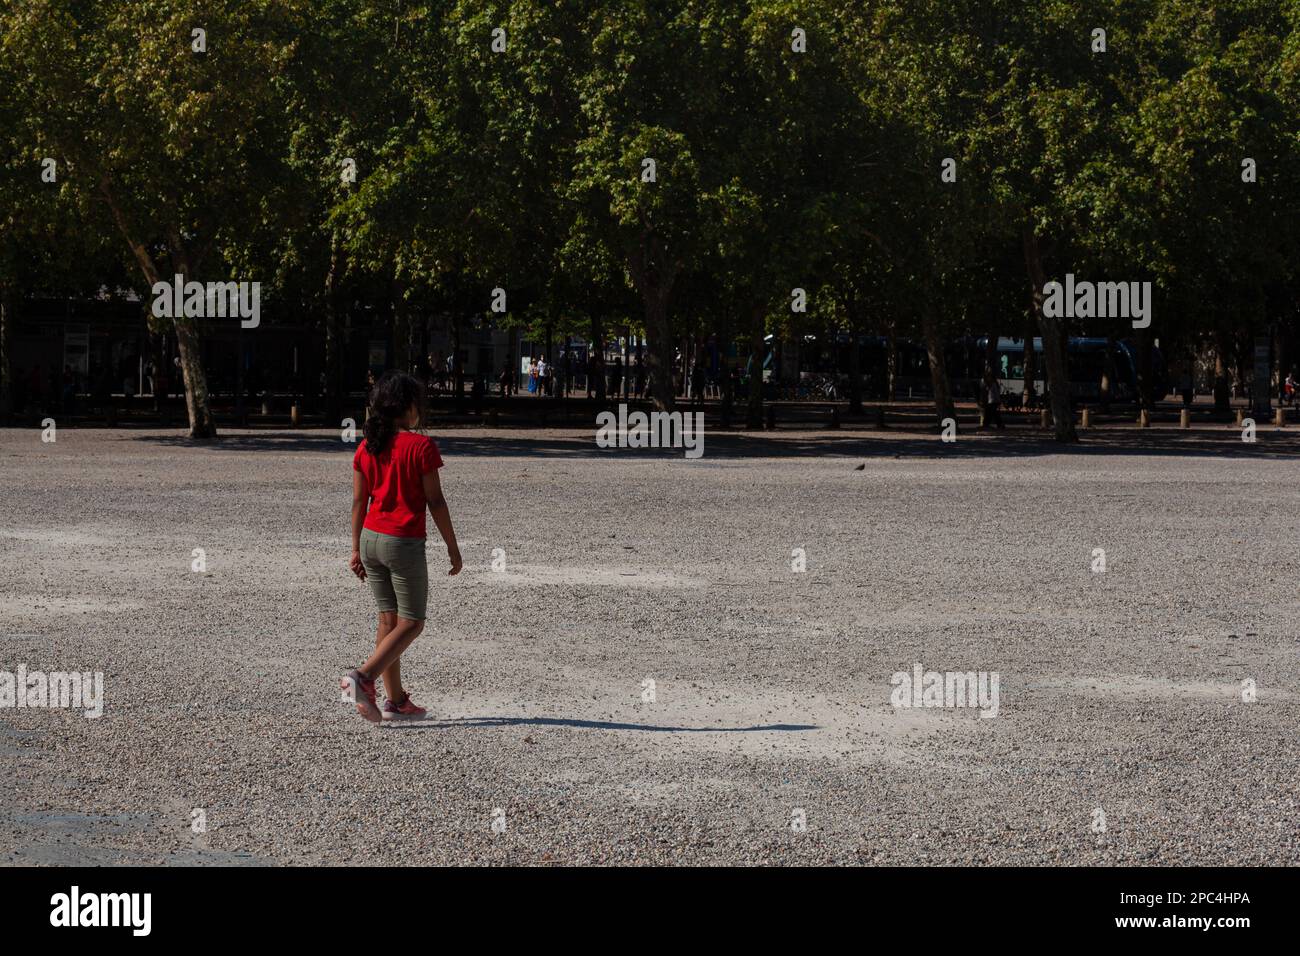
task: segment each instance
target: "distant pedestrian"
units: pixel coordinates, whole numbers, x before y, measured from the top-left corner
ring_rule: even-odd
[[[646,375],[646,369],[641,355],[638,353],[636,357],[633,369],[633,374],[635,390],[634,392],[636,399],[641,399],[645,397]]]
[[[549,388],[551,371],[550,367],[547,363],[544,354],[539,358],[537,366],[538,388],[538,396],[549,394]]]
[[[1004,426],[1000,412],[1001,395],[1000,382],[996,377],[991,374],[987,377],[986,392],[986,407],[984,428],[990,428],[995,427],[999,430],[1003,430]]]
[[[610,391],[613,396],[617,398],[621,395],[623,385],[624,371],[621,357],[616,357],[610,373]]]
[[[702,357],[697,356],[692,369],[690,388],[692,406],[698,404],[702,407],[704,400],[704,394],[707,384],[707,371],[705,362]]]

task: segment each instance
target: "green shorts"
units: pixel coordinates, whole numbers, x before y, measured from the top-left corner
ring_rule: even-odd
[[[391,536],[363,528],[360,539],[360,552],[367,579],[380,612],[396,612],[400,618],[423,621],[426,617],[428,589],[428,575],[425,554],[425,538]]]

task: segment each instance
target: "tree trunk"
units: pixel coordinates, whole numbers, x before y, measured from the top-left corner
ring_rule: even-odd
[[[1140,409],[1149,410],[1153,407],[1152,354],[1152,344],[1149,331],[1145,329],[1137,329],[1135,333],[1137,352],[1136,382],[1137,386],[1137,398]]]
[[[548,385],[556,380],[556,357],[553,350],[554,328],[554,317],[547,322],[545,333],[545,345],[544,358],[547,363],[548,373]],[[554,394],[554,389],[552,384],[550,394]],[[539,381],[539,389],[543,385]]]
[[[643,301],[648,348],[646,371],[652,380],[651,397],[655,408],[666,412],[675,408],[673,373],[673,346],[668,309],[671,293],[681,265],[670,256],[661,239],[647,227],[637,245],[628,252],[627,265],[634,284]],[[602,373],[601,398],[604,389]],[[597,321],[593,315],[593,327]]]
[[[452,347],[453,363],[451,381],[454,392],[454,407],[458,412],[463,408],[464,384],[461,350],[461,318],[458,312],[451,316],[452,330]]]
[[[766,308],[760,305],[754,307],[751,316],[750,367],[751,371],[747,401],[747,427],[753,429],[761,429],[763,425],[763,366],[765,355],[765,328]]]
[[[646,360],[647,372],[652,381],[651,396],[655,409],[670,412],[676,407],[673,384],[673,368],[672,343],[667,312],[667,292],[660,289],[653,289],[643,293],[644,299],[647,332],[649,339]]]
[[[691,351],[691,338],[687,336],[680,341],[679,346],[680,361],[674,361],[674,388],[675,396],[679,399],[685,399],[689,393],[689,380],[688,376]]]
[[[324,300],[325,320],[325,400],[327,417],[331,423],[340,422],[342,415],[342,360],[343,348],[339,296],[340,285],[345,267],[341,239],[337,229],[331,233],[330,261],[325,280]]]
[[[165,336],[162,332],[156,331],[152,325],[148,323],[148,345],[150,357],[150,362],[153,366],[154,371],[150,385],[152,394],[154,411],[161,414],[164,410],[166,396],[159,387],[165,374],[164,355]]]
[[[997,382],[1000,377],[1000,370],[997,360],[997,337],[996,332],[992,330],[986,333],[986,341],[984,358],[980,378],[977,384],[977,403],[983,411],[981,425],[988,425],[988,388],[991,383]]]
[[[1072,415],[1067,355],[1067,330],[1063,318],[1045,316],[1043,311],[1044,289],[1046,276],[1037,235],[1032,227],[1025,227],[1023,234],[1024,252],[1028,274],[1032,285],[1033,311],[1041,326],[1048,388],[1054,422],[1055,437],[1058,442],[1078,442],[1078,437]],[[1032,350],[1032,339],[1026,342],[1026,358]]]
[[[1247,394],[1247,384],[1254,377],[1251,373],[1252,365],[1253,351],[1250,347],[1250,337],[1237,333],[1237,347],[1234,351],[1234,363],[1235,367],[1233,387],[1234,393],[1238,398],[1245,398]],[[1242,347],[1242,339],[1245,339],[1246,348]]]
[[[392,304],[392,320],[394,353],[392,367],[404,373],[409,373],[411,364],[410,346],[411,332],[410,312],[405,294],[406,285],[403,281],[393,278],[390,283],[390,293]]]
[[[1034,340],[1038,334],[1035,308],[1031,306],[1026,315],[1024,334],[1024,349],[1022,373],[1023,378],[1021,404],[1023,408],[1031,408],[1035,403],[1037,398],[1036,383],[1038,372],[1037,353],[1034,346]]]
[[[17,318],[17,296],[12,285],[7,283],[0,286],[0,421],[7,421],[14,410],[12,405],[13,385],[13,372],[11,350],[12,328]]]
[[[631,329],[630,325],[624,327],[623,352],[623,373],[620,385],[620,394],[614,397],[619,398],[630,395],[631,389],[629,384],[632,368],[630,357],[630,349]]]
[[[236,420],[241,426],[246,425],[245,410],[245,353],[244,330],[241,325],[236,332],[236,351],[235,406]]]
[[[1287,340],[1280,323],[1275,323],[1273,328],[1272,343],[1273,362],[1270,383],[1270,394],[1275,398],[1280,399],[1283,393],[1283,383],[1285,379],[1288,358],[1287,349]]]
[[[178,349],[185,389],[190,438],[204,440],[215,438],[217,434],[215,423],[210,408],[210,396],[201,358],[201,350],[197,325],[190,317],[174,316],[173,323],[176,331]],[[191,279],[192,272],[187,256],[173,247],[172,254],[187,282]],[[145,274],[151,284],[158,280]]]
[[[1099,389],[1099,402],[1102,410],[1108,410],[1114,394],[1114,385],[1117,375],[1117,364],[1115,360],[1116,342],[1113,335],[1107,336],[1102,378]]]
[[[853,415],[860,415],[862,411],[862,383],[861,346],[859,340],[859,312],[856,301],[851,298],[846,304],[846,316],[848,320],[850,341],[849,370],[849,412]]]
[[[594,376],[594,382],[588,382],[597,401],[603,403],[607,395],[606,371],[604,364],[604,351],[603,331],[598,312],[593,310],[590,317],[590,335],[592,343],[592,350],[589,360],[589,375]]]
[[[203,440],[216,438],[217,432],[210,408],[208,388],[201,361],[197,327],[192,320],[183,316],[175,316],[173,322],[177,335],[178,349],[184,384],[189,425],[189,437]],[[148,249],[135,236],[106,178],[100,182],[101,194],[140,268],[147,282],[151,287],[160,280],[158,269]],[[171,257],[187,280],[193,278],[189,260],[179,239],[180,230],[172,227],[169,231]]]
[[[179,354],[185,389],[190,438],[205,440],[215,438],[217,433],[210,409],[208,386],[202,365],[197,328],[191,319],[178,317],[173,320],[176,331]]]
[[[1228,337],[1222,330],[1216,330],[1214,337],[1215,341],[1215,373],[1213,390],[1215,411],[1227,414],[1230,410],[1229,362]]]
[[[887,354],[886,358],[887,372],[887,378],[885,402],[891,405],[897,392],[898,362],[898,355],[896,333],[896,322],[891,319],[888,326],[887,339]]]
[[[945,418],[955,418],[955,411],[944,351],[944,342],[935,305],[930,302],[923,303],[922,325],[929,363],[937,422],[941,425]]]

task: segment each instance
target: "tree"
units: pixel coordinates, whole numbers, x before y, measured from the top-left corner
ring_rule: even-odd
[[[294,36],[304,25],[289,0],[213,3],[199,14],[180,2],[46,0],[21,6],[10,14],[1,49],[17,81],[16,94],[31,106],[38,146],[59,160],[79,209],[94,218],[97,205],[105,208],[146,284],[151,287],[177,273],[195,281],[217,272],[222,237],[237,236],[258,217],[262,185],[283,155],[279,76]],[[192,438],[215,437],[197,321],[191,315],[174,317]]]
[[[112,290],[126,283],[124,276],[101,232],[76,214],[65,170],[48,164],[47,151],[38,147],[37,120],[21,97],[11,61],[0,54],[0,421],[13,414],[12,397],[21,371],[13,367],[13,332],[25,299],[37,293],[51,297],[98,294],[104,288]]]

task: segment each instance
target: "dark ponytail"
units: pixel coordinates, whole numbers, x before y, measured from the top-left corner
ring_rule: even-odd
[[[412,406],[422,407],[423,389],[416,379],[405,373],[395,370],[384,373],[370,394],[370,413],[364,425],[365,447],[371,456],[378,457],[389,447],[398,430],[397,419],[404,417]]]

